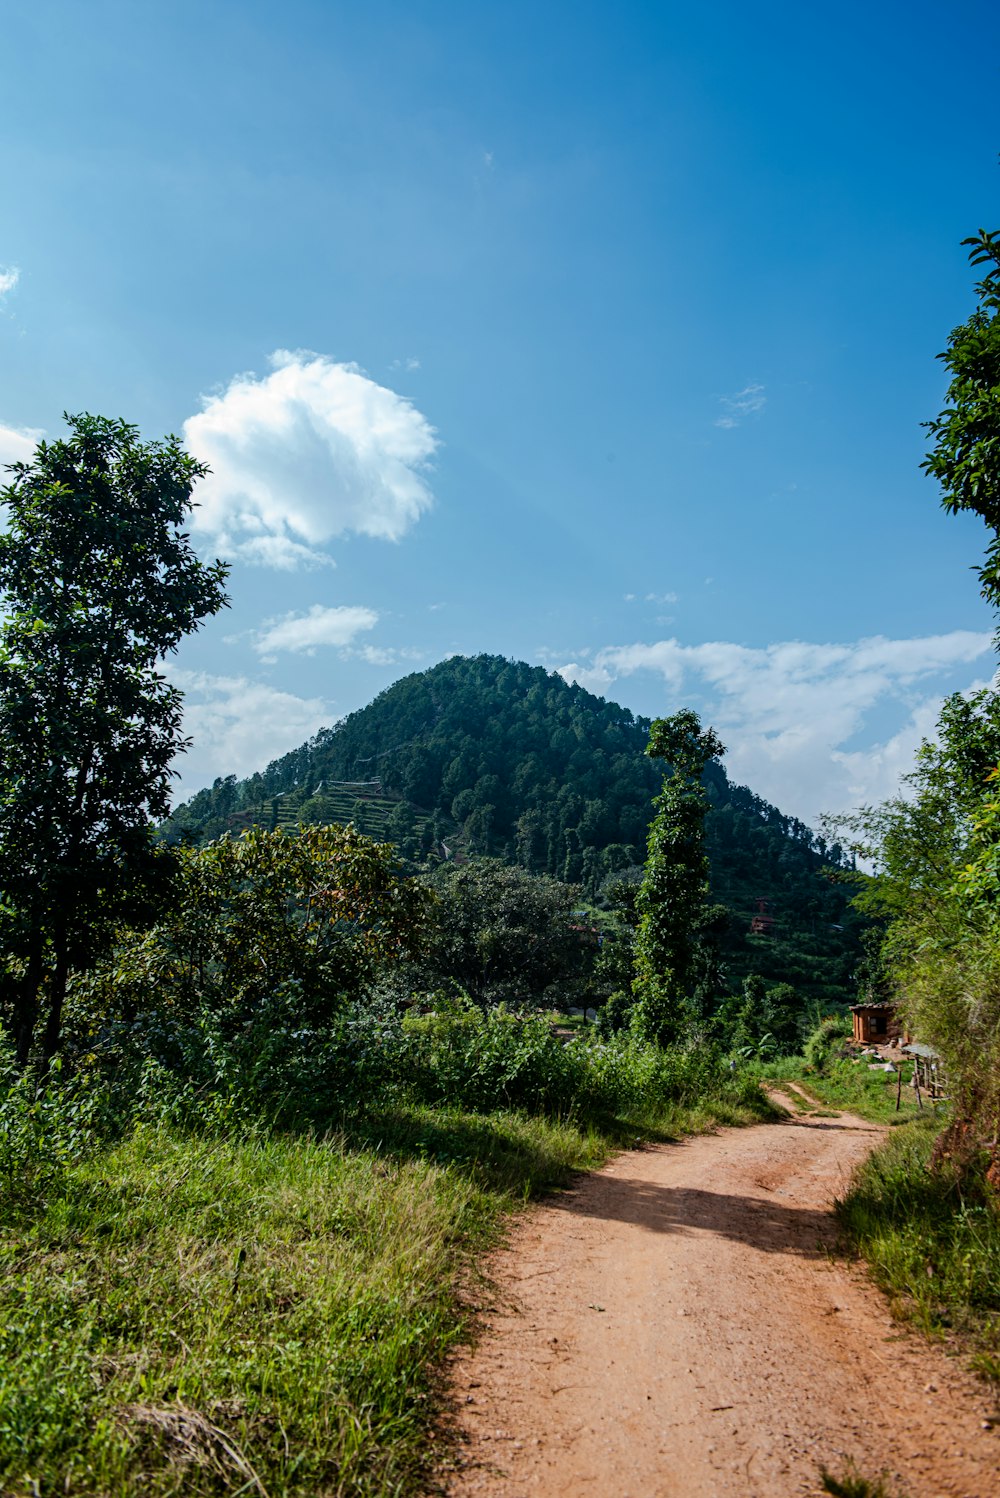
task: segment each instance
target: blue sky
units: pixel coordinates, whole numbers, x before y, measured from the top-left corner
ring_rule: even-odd
[[[945,379],[935,355],[973,303],[962,237],[1000,222],[1000,20],[989,4],[786,5],[366,3],[36,3],[5,8],[0,231],[0,456],[20,457],[36,432],[58,433],[64,408],[127,417],[151,437],[176,430],[214,467],[199,510],[198,545],[233,559],[232,609],[185,644],[173,668],[189,697],[186,790],[227,772],[248,773],[404,675],[456,652],[488,651],[542,663],[648,715],[690,703],[716,724],[729,746],[730,773],[807,819],[890,793],[944,692],[991,679],[993,623],[970,572],[984,545],[979,523],[946,517],[920,468],[924,421],[941,407]]]

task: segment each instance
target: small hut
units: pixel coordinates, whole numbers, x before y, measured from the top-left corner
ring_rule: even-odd
[[[853,1039],[856,1043],[884,1045],[899,1041],[902,1033],[900,1024],[893,1004],[885,1002],[867,1002],[851,1006],[853,1021]]]

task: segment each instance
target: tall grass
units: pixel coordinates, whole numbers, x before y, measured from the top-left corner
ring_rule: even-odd
[[[458,1286],[470,1254],[494,1240],[505,1206],[604,1158],[606,1142],[556,1122],[411,1110],[368,1121],[373,1137],[361,1148],[340,1139],[249,1138],[229,1141],[147,1129],[67,1170],[40,1205],[6,1197],[0,1210],[0,1488],[5,1494],[200,1495],[257,1491],[271,1495],[386,1494],[413,1490],[427,1461],[426,1435],[435,1395],[432,1371],[465,1327]]]
[[[931,1337],[956,1332],[971,1352],[978,1372],[1000,1384],[1000,1213],[981,1169],[959,1176],[944,1167],[931,1173],[928,1166],[940,1122],[927,1117],[895,1132],[860,1166],[838,1211],[854,1245],[868,1263],[877,1282],[890,1294],[899,1313],[912,1319]]]
[[[223,1081],[218,1092],[164,1090],[158,1124],[154,1097],[137,1098],[138,1117],[115,1144],[104,1144],[79,1115],[80,1081],[39,1101],[25,1088],[8,1093],[5,1117],[18,1124],[17,1149],[0,1162],[0,1491],[12,1498],[61,1494],[133,1498],[261,1493],[273,1498],[408,1494],[420,1490],[434,1461],[437,1367],[468,1326],[462,1287],[475,1282],[476,1256],[497,1239],[510,1207],[601,1162],[617,1142],[754,1118],[724,1077],[699,1091],[697,1063],[613,1052],[596,1056],[590,1094],[577,1099],[577,1119],[556,1117],[556,1094],[536,1098],[537,1112],[484,1111],[419,1101],[419,1093],[479,1086],[481,1110],[527,1089],[537,1051],[511,1023],[499,1021],[492,1049],[477,1052],[465,1028],[453,1051],[440,1031],[410,1057],[409,1095],[344,1112],[337,1133],[293,1134],[254,1124],[246,1102]],[[571,1054],[567,1065],[583,1078],[592,1062]],[[614,1114],[614,1098],[636,1104]]]
[[[410,1093],[430,1103],[453,1102],[476,1109],[512,1107],[597,1121],[623,1120],[660,1126],[674,1112],[708,1104],[716,1118],[731,1113],[732,1122],[749,1114],[764,1118],[769,1110],[754,1076],[745,1069],[731,1070],[719,1053],[709,1046],[661,1049],[627,1031],[600,1041],[586,1035],[564,1042],[544,1017],[470,1008],[458,1013],[444,1013],[409,1022],[399,1062]]]

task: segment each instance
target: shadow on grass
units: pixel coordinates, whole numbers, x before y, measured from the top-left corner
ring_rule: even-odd
[[[400,1160],[418,1159],[457,1170],[480,1187],[529,1198],[568,1183],[578,1172],[597,1168],[613,1153],[652,1144],[677,1143],[691,1134],[738,1122],[779,1121],[783,1115],[768,1106],[760,1119],[738,1118],[735,1110],[720,1106],[721,1117],[713,1118],[710,1104],[689,1112],[682,1109],[664,1122],[640,1122],[599,1114],[585,1119],[559,1119],[517,1112],[478,1113],[402,1103],[342,1121],[340,1128],[347,1149],[373,1150]]]

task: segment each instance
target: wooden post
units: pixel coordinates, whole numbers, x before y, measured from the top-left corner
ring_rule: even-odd
[[[919,1074],[919,1058],[916,1057],[914,1065],[913,1083],[919,1108],[922,1112],[923,1106],[920,1089]]]
[[[901,1089],[902,1065],[897,1066],[897,1091],[895,1111],[900,1111],[901,1105]]]

